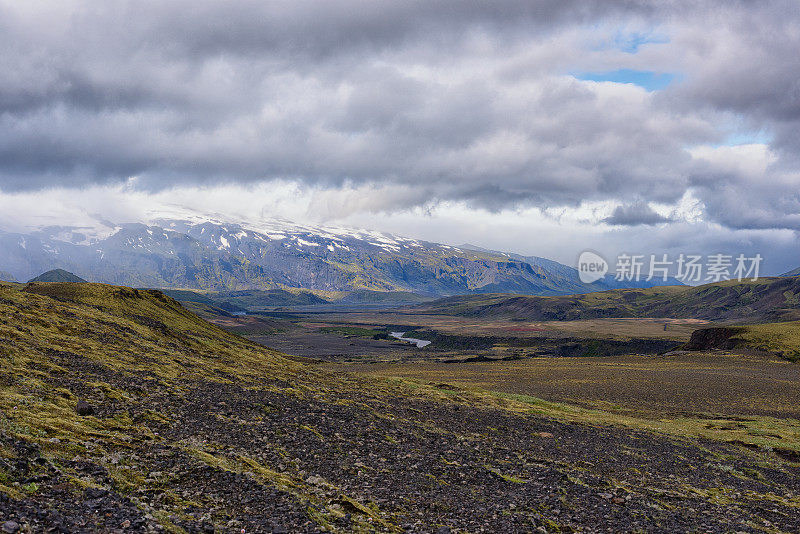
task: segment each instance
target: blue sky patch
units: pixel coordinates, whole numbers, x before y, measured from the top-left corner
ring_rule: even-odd
[[[640,47],[647,44],[665,44],[670,42],[669,38],[663,35],[658,35],[651,32],[643,33],[634,32],[630,33],[618,32],[613,39],[613,46],[626,53],[634,54],[638,52]]]
[[[760,131],[751,131],[749,132],[745,131],[734,133],[728,136],[723,144],[723,145],[732,146],[750,144],[763,144],[768,145],[773,141],[773,136],[767,131],[762,130]]]
[[[591,72],[571,73],[574,77],[581,80],[603,82],[610,82],[626,84],[633,84],[642,87],[648,91],[655,91],[665,88],[678,78],[675,74],[669,73],[659,73],[652,71],[644,71],[629,69],[619,69],[619,70],[604,72]]]

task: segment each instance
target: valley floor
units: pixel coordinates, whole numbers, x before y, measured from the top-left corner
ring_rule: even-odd
[[[415,379],[427,383],[448,383],[464,388],[479,388],[513,394],[527,395],[547,400],[628,413],[639,413],[653,415],[695,414],[765,416],[800,420],[800,365],[769,355],[720,352],[679,352],[664,355],[642,356],[627,355],[599,357],[529,358],[513,361],[454,363],[430,362],[355,364],[325,364],[326,369],[361,373],[373,376],[395,376]]]

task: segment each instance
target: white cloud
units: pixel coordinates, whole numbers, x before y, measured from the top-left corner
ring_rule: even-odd
[[[745,145],[723,146],[699,145],[691,148],[689,152],[695,160],[702,161],[709,164],[718,172],[722,172],[737,176],[744,176],[752,178],[759,178],[766,175],[770,168],[778,159],[777,155],[766,144],[746,144]]]
[[[614,227],[601,222],[615,211],[615,203],[606,201],[586,202],[574,208],[529,208],[492,211],[472,208],[462,201],[437,202],[419,208],[414,201],[401,211],[385,204],[398,201],[391,188],[351,188],[335,191],[285,182],[280,184],[230,185],[202,188],[183,186],[148,193],[125,185],[95,186],[81,190],[54,189],[33,193],[0,193],[0,226],[8,230],[28,232],[37,227],[52,225],[81,226],[84,234],[103,236],[114,230],[113,225],[128,222],[151,222],[158,218],[206,216],[258,226],[266,220],[277,219],[385,231],[398,235],[454,245],[469,243],[498,250],[548,257],[571,265],[583,249],[591,248],[612,259],[622,252],[647,254],[712,253],[760,253],[767,258],[764,272],[777,275],[796,265],[797,233],[789,230],[732,230],[701,218],[702,204],[689,194],[673,205],[653,205],[654,209],[673,218],[673,222],[657,226]]]

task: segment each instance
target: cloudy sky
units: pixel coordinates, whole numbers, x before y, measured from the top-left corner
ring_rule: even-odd
[[[448,1],[435,0],[156,1],[0,0],[0,229],[19,231],[45,224],[91,225],[100,220],[126,222],[194,211],[239,219],[275,218],[362,227],[454,244],[469,242],[496,249],[546,256],[572,264],[580,251],[589,247],[610,256],[623,252],[662,253],[761,253],[773,275],[800,265],[800,17],[796,0],[774,1]]]

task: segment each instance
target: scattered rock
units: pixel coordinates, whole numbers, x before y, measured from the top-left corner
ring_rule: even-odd
[[[465,404],[456,413],[453,405],[414,398],[387,400],[383,393],[341,390],[342,402],[332,403],[312,395],[302,398],[277,389],[192,379],[173,385],[147,380],[147,393],[123,402],[95,400],[94,414],[126,414],[162,435],[155,441],[131,429],[110,439],[94,433],[72,459],[59,462],[60,475],[35,446],[0,433],[0,469],[21,487],[29,481],[38,488],[26,501],[12,501],[0,491],[0,534],[36,532],[132,532],[154,534],[164,531],[153,516],[166,517],[181,530],[194,534],[217,532],[320,533],[315,514],[324,513],[333,528],[341,532],[391,530],[396,523],[408,532],[435,534],[461,532],[547,532],[557,523],[565,531],[601,531],[726,532],[749,521],[754,510],[781,531],[796,531],[800,512],[789,504],[796,494],[798,473],[756,465],[748,456],[734,456],[741,447],[718,443],[714,447],[736,459],[730,462],[739,472],[763,472],[771,487],[753,478],[725,477],[721,485],[739,500],[722,505],[691,494],[684,499],[685,510],[654,507],[662,498],[656,487],[707,487],[709,462],[718,458],[695,444],[619,428],[567,423]],[[125,391],[142,380],[98,366],[90,376],[57,375],[58,384],[78,392],[87,381],[104,382]],[[250,473],[228,468],[241,460],[281,472],[304,493],[314,494],[301,498]],[[115,487],[112,464],[143,480],[131,494],[105,490]],[[772,512],[741,497],[757,489],[784,494],[786,502],[771,502]],[[169,413],[172,423],[146,419],[151,412]],[[82,444],[82,440],[68,434],[59,436],[64,443]],[[2,524],[13,518],[18,524],[16,530]]]
[[[76,413],[81,416],[87,416],[95,414],[95,408],[91,404],[84,400],[79,400],[76,406]]]
[[[108,495],[110,493],[106,490],[101,488],[90,487],[85,490],[84,494],[87,499],[92,500],[100,499]]]
[[[2,532],[6,534],[16,534],[20,529],[20,525],[14,521],[5,521],[2,526]]]
[[[307,483],[313,485],[323,485],[326,483],[325,479],[319,476],[309,476],[306,480]]]

